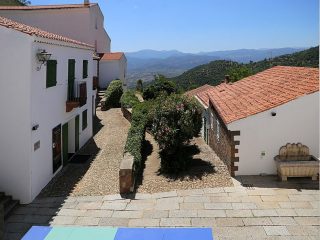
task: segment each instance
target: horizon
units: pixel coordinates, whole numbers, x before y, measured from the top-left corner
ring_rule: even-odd
[[[181,52],[194,53],[216,51],[225,51],[243,49],[279,48],[284,46],[292,48],[301,48],[295,46],[317,46],[319,42],[319,0],[277,0],[259,1],[245,0],[241,1],[235,0],[200,0],[196,2],[192,0],[179,1],[165,0],[99,0],[90,2],[97,2],[102,10],[105,22],[104,26],[112,40],[111,51],[132,52],[147,49],[160,51],[164,49],[174,49]],[[83,3],[83,0],[31,0],[32,5]]]
[[[167,49],[169,50],[164,49],[160,50],[150,49],[141,49],[136,51],[126,52],[124,53],[133,53],[143,51],[149,51],[166,52],[177,51],[177,52],[189,54],[198,54],[205,53],[229,51],[248,50],[266,50],[285,49],[307,49],[315,47],[319,47],[319,45],[314,45],[316,46],[296,46],[290,47],[292,46],[287,47],[271,48],[272,47],[254,48],[243,48],[233,49],[211,50],[207,51],[191,52],[185,52],[175,49]]]

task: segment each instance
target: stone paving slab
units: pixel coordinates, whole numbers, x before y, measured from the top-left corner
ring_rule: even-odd
[[[212,227],[215,239],[316,239],[319,235],[320,225],[319,204],[315,203],[320,190],[301,190],[272,187],[267,188],[263,187],[245,188],[235,181],[234,188],[211,188],[173,191],[169,192],[152,194],[137,194],[135,199],[123,199],[117,194],[102,196],[81,196],[77,197],[71,196],[64,198],[38,198],[31,204],[18,207],[5,222],[5,240],[18,240],[32,225],[71,226],[149,227]],[[262,182],[258,176],[258,182]]]

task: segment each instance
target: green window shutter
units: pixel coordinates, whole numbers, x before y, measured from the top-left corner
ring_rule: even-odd
[[[56,86],[57,80],[56,81],[57,71],[57,61],[55,60],[49,60],[48,62],[47,60],[47,65],[46,82],[46,86],[47,88],[51,87]]]
[[[87,125],[87,110],[84,110],[82,113],[82,130],[86,129]]]
[[[83,60],[83,79],[86,78],[87,78],[88,74],[88,60]]]

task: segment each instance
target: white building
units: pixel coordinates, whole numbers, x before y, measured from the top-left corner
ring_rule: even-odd
[[[121,80],[123,83],[123,88],[126,89],[126,74],[127,60],[124,54],[120,52],[116,53],[109,53],[101,54],[100,63],[100,83],[99,81],[100,86],[108,86],[111,81],[117,79]]]
[[[233,175],[243,175],[276,174],[276,166],[274,158],[279,152],[279,148],[287,143],[301,143],[309,147],[311,156],[319,157],[319,69],[315,68],[277,66],[234,83],[223,83],[215,87],[206,88],[194,94],[208,109],[210,118],[209,135],[209,144],[226,164]]]
[[[104,27],[104,17],[98,4],[96,3],[86,3],[90,1],[84,1],[83,4],[46,5],[30,6],[0,6],[0,15],[7,18],[54,33],[74,39],[94,46],[96,54],[110,54],[111,40]],[[107,86],[103,83],[106,83],[110,81],[100,77],[99,74],[98,69],[104,73],[111,69],[112,73],[106,75],[125,76],[126,72],[126,61],[119,59],[118,64],[114,64],[115,60],[111,62],[104,62],[103,66],[93,66],[93,76],[98,78],[98,81],[101,88],[106,88]],[[120,65],[119,72],[115,73],[114,65]],[[124,85],[126,85],[124,77],[123,79]]]
[[[1,48],[0,63],[0,107],[1,111],[0,138],[0,191],[5,192],[22,203],[30,203],[59,170],[68,162],[68,154],[77,152],[92,136],[92,117],[96,92],[92,90],[93,67],[93,60],[94,46],[78,41],[22,24],[0,17],[0,42]],[[51,54],[50,60],[43,64],[39,61],[46,53]]]

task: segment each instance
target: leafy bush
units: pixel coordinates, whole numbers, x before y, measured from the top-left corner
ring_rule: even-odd
[[[135,94],[135,92],[131,90],[127,90],[129,91],[124,92],[121,97],[120,102],[122,107],[129,108],[131,108],[137,104],[141,102],[139,100]]]
[[[161,75],[157,75],[159,76],[155,76],[155,79],[153,83],[144,89],[143,93],[143,97],[145,100],[154,99],[158,97],[163,94],[169,95],[177,92],[177,89],[174,82],[170,81],[163,76]]]
[[[123,93],[122,83],[121,80],[113,80],[109,85],[105,93],[105,99],[106,97],[105,104],[105,108],[108,109],[115,107],[120,107],[120,99]]]
[[[143,92],[143,82],[140,78],[139,80],[137,80],[136,86],[136,90],[140,92]]]
[[[199,134],[201,127],[201,115],[202,111],[200,105],[195,99],[191,99],[185,96],[173,94],[173,95],[166,97],[160,97],[157,101],[154,111],[154,117],[152,127],[152,133],[155,139],[158,143],[161,151],[161,156],[162,160],[161,165],[162,169],[166,171],[176,171],[185,170],[188,166],[188,161],[184,158],[179,158],[179,151],[183,145],[195,136]]]

